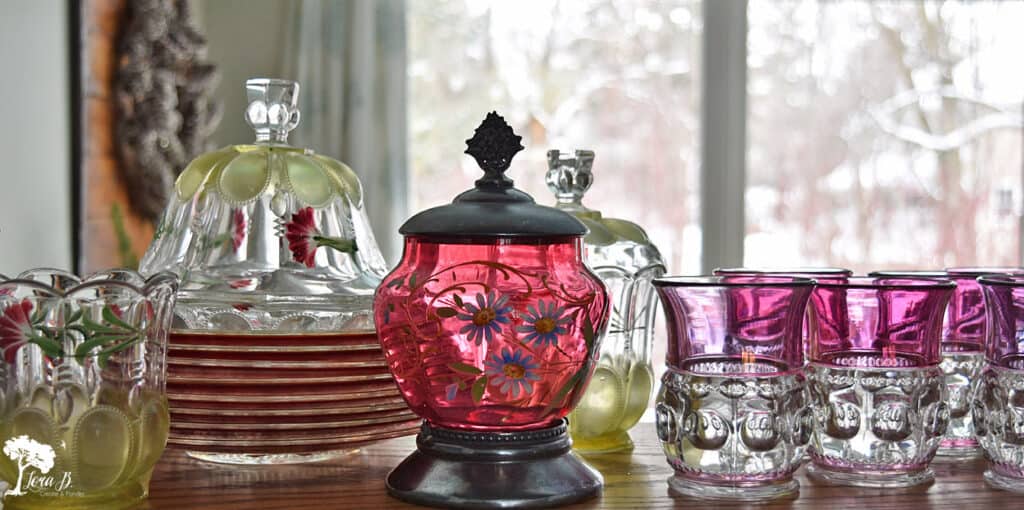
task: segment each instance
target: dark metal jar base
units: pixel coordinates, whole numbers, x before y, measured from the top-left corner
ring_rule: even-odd
[[[568,504],[596,496],[602,491],[603,477],[572,451],[564,420],[555,426],[528,431],[506,432],[476,432],[433,427],[425,422],[417,438],[418,449],[398,465],[387,477],[386,485],[389,495],[411,503],[446,508],[489,509],[496,508],[542,508]]]

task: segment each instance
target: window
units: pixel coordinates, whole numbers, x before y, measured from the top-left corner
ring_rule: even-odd
[[[473,129],[490,109],[497,109],[523,138],[526,150],[519,154],[510,174],[518,186],[532,194],[539,204],[555,203],[545,184],[547,149],[593,149],[595,182],[583,203],[608,215],[629,219],[643,225],[675,272],[698,272],[700,255],[699,198],[697,153],[700,79],[700,2],[696,0],[594,0],[511,2],[500,0],[421,0],[409,3],[409,60],[412,181],[411,210],[447,203],[479,176],[470,158],[459,158]]]
[[[1024,45],[1024,2],[929,1],[904,2],[751,0],[748,6],[748,148],[744,264],[754,266],[832,265],[863,271],[881,268],[940,268],[955,265],[1015,265],[1020,263],[1020,206],[1023,164],[1021,105],[1024,94],[1024,66],[1019,64],[1019,51]]]
[[[877,2],[866,0],[749,0],[747,5],[746,110],[709,112],[743,117],[722,127],[746,126],[746,189],[707,190],[710,210],[727,216],[742,199],[746,222],[735,221],[737,231],[701,236],[700,131],[702,89],[731,102],[723,82],[731,75],[705,76],[700,60],[706,6],[713,5],[717,22],[732,28],[743,25],[742,10],[695,0],[594,0],[507,2],[502,0],[419,0],[409,3],[409,64],[412,179],[411,210],[444,204],[476,178],[479,170],[462,154],[464,141],[487,111],[497,108],[524,138],[525,151],[518,156],[511,177],[541,203],[554,203],[544,183],[546,149],[595,149],[595,183],[584,201],[589,207],[644,225],[675,274],[706,273],[720,265],[776,266],[835,265],[862,272],[883,268],[934,268],[969,264],[1014,265],[1020,263],[1020,205],[1024,178],[1022,110],[1024,70],[1016,54],[1024,44],[1024,1],[1000,2],[949,1]],[[701,261],[702,244],[721,254],[723,246],[743,246],[724,260]],[[718,60],[735,58],[717,34],[707,53]],[[708,132],[705,138],[720,145],[735,132]],[[653,358],[660,372],[665,345],[660,341]],[[726,142],[724,150],[743,150]]]
[[[1020,212],[1024,181],[1023,66],[1015,64],[1024,41],[1024,1],[749,0],[747,4],[746,113],[710,112],[744,117],[726,128],[746,127],[745,188],[701,192],[700,182],[701,90],[719,94],[725,78],[705,74],[700,59],[707,5],[736,18],[726,22],[743,26],[742,9],[716,9],[723,4],[697,0],[594,0],[515,2],[496,0],[425,0],[409,3],[413,210],[443,203],[468,186],[477,172],[468,158],[458,158],[469,132],[489,109],[499,109],[523,137],[527,150],[519,156],[512,177],[541,203],[554,202],[544,185],[546,149],[596,149],[595,183],[585,202],[592,208],[641,223],[662,250],[673,274],[708,272],[716,265],[780,266],[837,265],[857,270],[982,264],[1007,265],[1021,263]],[[723,215],[742,204],[746,223],[728,223],[701,238],[701,200]],[[737,58],[717,45],[708,47],[710,61]],[[737,136],[734,132],[707,132],[709,141]],[[701,268],[702,243],[710,257]]]

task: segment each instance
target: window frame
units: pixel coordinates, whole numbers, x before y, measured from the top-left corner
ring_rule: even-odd
[[[701,93],[700,180],[701,272],[708,275],[717,267],[739,267],[743,265],[746,223],[745,208],[747,138],[747,12],[748,0],[703,0],[702,71]]]

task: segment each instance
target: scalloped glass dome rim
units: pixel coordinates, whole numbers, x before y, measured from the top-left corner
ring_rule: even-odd
[[[307,148],[294,147],[285,143],[255,142],[257,143],[228,145],[198,156],[190,162],[174,182],[175,197],[180,201],[188,201],[207,192],[217,192],[225,200],[232,203],[241,203],[250,202],[265,192],[269,183],[276,182],[287,188],[291,188],[288,170],[290,164],[284,163],[285,175],[278,177],[279,172],[272,169],[266,172],[265,183],[251,196],[231,198],[225,195],[221,189],[223,172],[241,157],[254,154],[264,153],[269,156],[276,155],[292,158],[296,157],[305,158],[322,172],[324,178],[331,191],[328,196],[307,205],[317,208],[325,206],[333,195],[347,196],[351,203],[358,206],[362,204],[362,189],[358,177],[352,169],[345,163]],[[299,192],[293,189],[292,193]]]

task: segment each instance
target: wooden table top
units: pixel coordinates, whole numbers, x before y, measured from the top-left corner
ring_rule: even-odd
[[[414,437],[403,437],[376,444],[340,459],[312,464],[269,467],[246,467],[211,464],[190,459],[179,450],[168,450],[154,472],[149,501],[140,508],[157,510],[316,509],[362,509],[419,508],[390,498],[384,488],[384,480],[389,471],[414,449]],[[795,509],[832,507],[838,509],[984,509],[988,510],[1024,508],[1024,497],[989,488],[982,479],[984,461],[932,464],[938,480],[930,486],[908,489],[868,489],[820,485],[808,480],[802,469],[797,476],[802,488],[798,499],[761,505],[731,505],[694,500],[669,493],[666,481],[671,473],[659,446],[652,423],[640,423],[632,433],[636,446],[632,452],[587,456],[587,460],[605,475],[605,487],[602,497],[568,507],[573,509],[612,508],[720,508]]]

